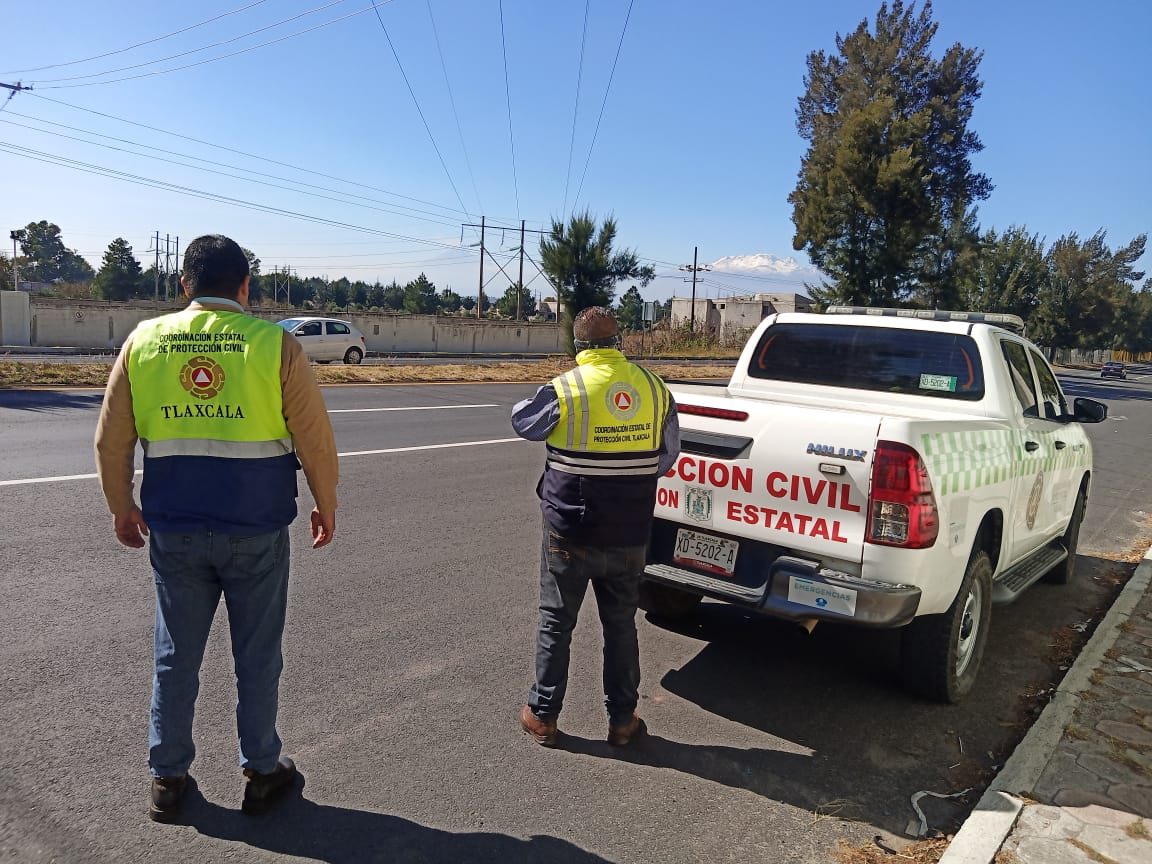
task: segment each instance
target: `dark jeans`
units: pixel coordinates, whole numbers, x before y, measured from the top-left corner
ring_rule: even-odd
[[[531,689],[528,704],[537,716],[551,720],[561,713],[567,685],[571,638],[588,584],[592,582],[604,635],[603,682],[607,711],[612,725],[624,725],[630,721],[637,704],[640,675],[638,645],[635,621],[641,572],[645,562],[645,546],[623,547],[603,547],[575,544],[559,536],[545,524],[541,554],[540,613],[536,652],[536,683]]]
[[[275,768],[282,746],[276,730],[279,679],[282,669],[281,641],[285,622],[289,565],[289,541],[287,528],[255,536],[237,536],[208,532],[187,534],[152,531],[150,539],[150,555],[156,587],[155,666],[151,712],[149,765],[153,776],[178,776],[186,773],[195,755],[192,733],[194,709],[199,687],[199,673],[211,624],[222,594],[226,602],[238,693],[236,713],[241,766],[266,774]]]

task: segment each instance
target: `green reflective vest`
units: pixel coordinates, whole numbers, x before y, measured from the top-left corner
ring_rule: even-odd
[[[283,416],[280,374],[283,331],[278,325],[239,312],[193,308],[140,323],[133,334],[128,362],[136,427],[147,457],[180,455],[255,458],[281,456],[292,451],[291,439]]]
[[[588,459],[562,459],[550,449],[549,466],[558,469],[581,468],[568,473],[655,474],[656,458],[636,459],[634,466],[615,459],[610,464],[600,460],[601,469],[597,470],[596,454],[655,454],[661,443],[663,424],[669,410],[670,398],[664,383],[654,374],[628,361],[620,351],[613,349],[591,349],[577,354],[577,368],[557,377],[551,382],[558,396],[560,412],[559,421],[546,440],[551,449],[588,454]]]

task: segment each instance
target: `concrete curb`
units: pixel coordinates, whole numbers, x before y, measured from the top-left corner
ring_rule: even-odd
[[[1018,794],[1031,792],[1041,776],[1081,700],[1081,694],[1090,684],[1090,677],[1104,659],[1105,654],[1115,643],[1121,628],[1152,583],[1152,547],[1150,547],[1134,573],[1058,687],[1052,699],[989,786],[940,859],[938,864],[990,864],[1013,828],[1024,803]]]

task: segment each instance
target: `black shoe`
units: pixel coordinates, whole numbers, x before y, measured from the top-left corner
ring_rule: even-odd
[[[179,817],[187,784],[187,775],[172,777],[153,777],[151,783],[151,798],[149,812],[149,817],[152,821],[163,822],[170,822]]]
[[[298,775],[294,762],[287,757],[281,756],[275,769],[271,772],[262,774],[251,769],[245,769],[244,774],[247,779],[241,808],[244,813],[257,814],[266,812],[274,806],[287,789],[291,786]]]

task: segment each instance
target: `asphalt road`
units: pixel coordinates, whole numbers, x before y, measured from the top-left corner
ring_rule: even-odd
[[[520,735],[515,716],[531,681],[540,531],[534,488],[542,460],[542,446],[511,439],[508,408],[532,386],[472,385],[325,388],[343,460],[336,542],[326,550],[309,550],[304,520],[293,526],[294,559],[279,732],[307,778],[303,794],[263,820],[242,817],[234,731],[234,694],[224,615],[217,620],[202,674],[193,792],[184,825],[161,826],[146,821],[146,720],[151,671],[152,593],[146,554],[116,545],[89,455],[100,392],[0,392],[0,590],[0,857],[23,861],[307,861],[827,862],[839,841],[896,843],[914,815],[909,798],[920,789],[950,794],[986,782],[1039,711],[1071,649],[1098,620],[1132,566],[1111,560],[1148,539],[1150,379],[1108,382],[1077,372],[1061,376],[1068,393],[1106,399],[1114,416],[1090,430],[1096,450],[1096,474],[1073,585],[1036,585],[1015,605],[994,610],[991,639],[978,689],[962,707],[925,704],[903,693],[896,680],[896,634],[822,625],[811,634],[709,602],[694,622],[678,631],[641,619],[642,707],[653,735],[633,752],[616,752],[603,743],[598,624],[588,607],[575,637],[563,751],[542,750]],[[963,799],[923,799],[931,828],[950,830],[978,797],[978,788]]]

